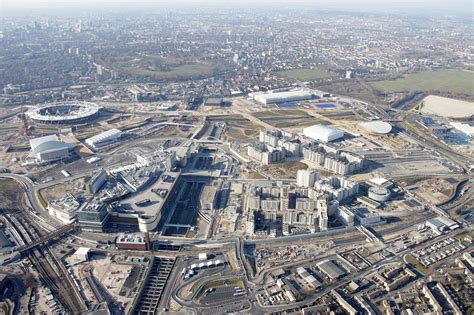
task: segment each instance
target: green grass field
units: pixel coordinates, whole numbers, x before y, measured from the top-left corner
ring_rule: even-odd
[[[301,110],[295,109],[291,109],[287,110],[272,110],[253,113],[252,115],[257,118],[277,128],[304,127],[305,127],[317,124],[330,124],[330,122],[325,120],[316,118],[312,116]]]
[[[329,77],[334,76],[328,72],[324,70],[318,69],[291,69],[293,70],[289,70],[279,71],[278,74],[285,77],[301,81],[311,81],[315,80]]]
[[[282,117],[290,117],[297,116],[299,117],[306,116],[310,117],[306,112],[298,109],[291,109],[287,110],[270,110],[258,112],[253,113],[252,115],[257,118],[262,119],[275,118]]]
[[[474,95],[474,72],[466,71],[459,69],[443,69],[445,70],[427,71],[407,75],[402,78],[394,80],[389,80],[374,82],[368,82],[372,87],[377,90],[389,93],[398,92],[432,92],[437,91],[442,92],[463,94]]]
[[[157,56],[135,57],[137,56],[125,56],[123,57],[110,58],[109,61],[115,69],[133,76],[151,76],[157,79],[169,79],[195,77],[211,75],[216,68],[211,65],[192,62],[183,59],[173,58],[164,58]]]
[[[172,68],[168,71],[152,70],[140,67],[130,66],[123,67],[123,70],[131,75],[142,76],[153,76],[162,79],[169,79],[181,77],[193,77],[212,74],[213,67],[203,64],[185,64],[174,67],[170,67]]]

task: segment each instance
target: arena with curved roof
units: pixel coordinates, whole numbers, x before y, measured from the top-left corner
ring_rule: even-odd
[[[308,127],[303,130],[303,134],[307,137],[311,139],[316,140],[327,143],[344,137],[344,132],[336,128],[330,127],[323,125],[313,125],[315,126]]]
[[[391,124],[383,121],[371,121],[369,122],[364,122],[359,124],[361,127],[372,133],[379,134],[387,134],[391,132],[392,128]]]
[[[44,124],[78,124],[87,122],[97,117],[99,113],[100,108],[97,104],[89,102],[62,102],[58,103],[54,103],[43,105],[39,105],[32,108],[26,112],[27,117],[37,123]]]
[[[34,159],[35,158],[40,161],[51,161],[61,159],[67,157],[72,149],[74,149],[75,145],[69,143],[65,143],[59,140],[59,138],[55,135],[48,135],[40,138],[30,139],[31,155]]]

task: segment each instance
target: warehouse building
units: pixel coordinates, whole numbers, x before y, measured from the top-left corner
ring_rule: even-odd
[[[324,260],[324,261],[317,263],[317,267],[331,279],[334,280],[339,278],[345,275],[345,272],[339,267],[331,261],[329,260]]]
[[[47,136],[31,139],[30,138],[31,156],[41,162],[59,160],[68,157],[71,152],[76,145],[68,143],[61,142],[56,135],[49,135]]]
[[[306,284],[314,289],[321,287],[321,283],[311,274],[308,272],[306,268],[302,267],[298,267],[297,270],[296,269],[298,275],[304,280]]]
[[[120,130],[114,128],[87,139],[85,141],[87,145],[95,149],[99,148],[100,147],[111,143],[118,140],[120,137],[122,133]]]

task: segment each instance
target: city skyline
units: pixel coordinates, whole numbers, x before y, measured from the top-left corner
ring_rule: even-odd
[[[137,6],[153,7],[157,8],[162,5],[173,8],[198,6],[237,7],[246,6],[255,7],[272,5],[276,7],[283,6],[307,7],[314,8],[356,11],[362,12],[365,11],[372,12],[376,11],[389,12],[393,11],[398,12],[409,12],[412,14],[424,14],[429,13],[444,14],[460,14],[467,15],[472,14],[473,5],[471,1],[467,0],[457,0],[453,1],[443,0],[434,2],[429,0],[419,0],[415,1],[401,0],[361,0],[356,2],[348,0],[321,0],[316,2],[308,0],[286,1],[288,0],[260,0],[254,1],[244,0],[240,0],[229,3],[228,1],[216,0],[179,0],[175,1],[163,0],[148,0],[132,1],[124,0],[120,1],[104,0],[74,0],[66,2],[62,0],[43,0],[39,1],[27,0],[4,0],[2,3],[3,9],[7,12],[11,10],[20,11],[29,11],[37,9],[50,9],[59,10],[63,9],[67,10],[68,6],[77,7],[92,10],[96,8],[118,8],[113,4],[118,3],[122,5],[138,8]]]

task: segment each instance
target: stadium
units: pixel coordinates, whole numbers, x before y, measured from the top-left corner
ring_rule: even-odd
[[[63,124],[67,125],[84,123],[92,120],[98,116],[100,108],[97,104],[88,102],[61,102],[37,106],[27,111],[26,115],[33,121],[40,124]]]

